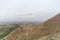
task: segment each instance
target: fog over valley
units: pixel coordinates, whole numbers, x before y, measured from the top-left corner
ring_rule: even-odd
[[[9,22],[41,22],[45,21],[50,18],[56,15],[56,14],[60,13],[60,0],[0,0],[0,23]]]

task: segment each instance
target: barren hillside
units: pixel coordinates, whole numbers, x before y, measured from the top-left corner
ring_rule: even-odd
[[[15,30],[13,31],[15,32],[13,32],[9,35],[6,37],[2,39],[7,40],[40,40],[41,37],[46,36],[52,34],[59,33],[60,31],[60,14],[59,14],[54,17],[41,24],[35,25],[26,25],[26,24],[21,27],[20,27]],[[46,39],[49,40],[50,40],[50,39]],[[42,38],[42,40],[43,40],[43,39]],[[52,40],[53,39],[51,39],[51,40]]]

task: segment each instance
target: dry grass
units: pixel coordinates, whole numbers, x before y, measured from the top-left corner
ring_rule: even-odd
[[[52,34],[54,34],[60,32],[60,22],[59,24],[60,20],[60,14],[56,16],[45,22],[41,24],[32,26],[30,25],[28,25],[24,26],[24,24],[22,28],[19,28],[16,30],[10,35],[6,38],[4,39],[7,40],[41,40],[38,38],[40,38],[47,35]],[[43,38],[43,40],[44,40],[44,39]]]
[[[4,40],[36,40],[40,38],[41,36],[45,36],[45,35],[49,34],[47,29],[44,29],[44,27],[41,27],[44,25],[34,25],[36,26],[31,26],[23,27],[23,29],[19,28],[9,36]]]

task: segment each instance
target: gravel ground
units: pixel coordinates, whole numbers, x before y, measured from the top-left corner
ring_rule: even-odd
[[[55,33],[57,34],[52,34],[42,37],[39,39],[37,40],[60,40],[60,33]]]

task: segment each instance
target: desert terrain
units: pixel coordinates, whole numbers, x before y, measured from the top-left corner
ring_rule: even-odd
[[[8,25],[8,27],[5,27],[6,25],[3,25],[3,27],[0,27],[2,29],[4,28],[5,29],[0,31],[0,35],[4,35],[3,37],[2,36],[0,38],[1,40],[60,40],[60,14],[56,15],[56,16],[40,24],[35,24],[34,26],[33,24],[22,24],[21,26],[20,24],[16,24],[11,26],[11,25]],[[5,35],[5,31],[6,33],[9,33]],[[9,26],[10,26],[10,27]],[[7,31],[7,32],[6,31]],[[3,32],[4,32],[4,33]]]

